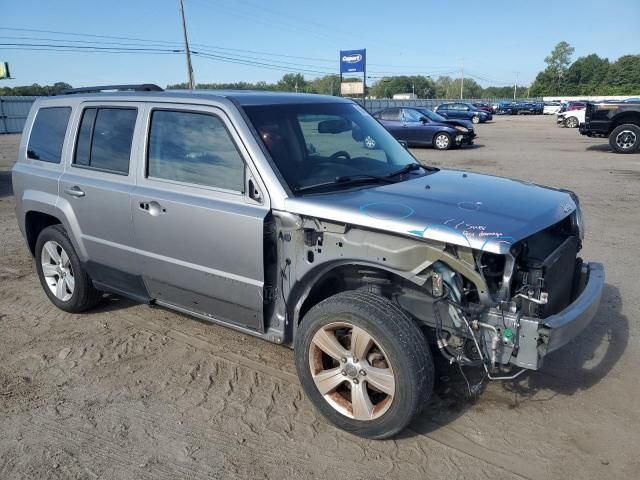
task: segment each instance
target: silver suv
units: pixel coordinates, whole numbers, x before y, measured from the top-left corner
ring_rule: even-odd
[[[339,427],[364,437],[385,438],[400,432],[430,399],[434,378],[433,354],[443,355],[450,363],[481,368],[489,379],[513,378],[527,369],[539,369],[549,353],[565,345],[589,324],[597,309],[605,280],[601,264],[584,262],[577,256],[584,236],[579,203],[574,193],[501,178],[423,166],[360,106],[350,100],[323,96],[279,93],[214,91],[166,91],[146,84],[107,94],[86,89],[36,101],[28,118],[13,175],[17,219],[36,264],[43,290],[54,304],[67,312],[80,312],[95,306],[105,293],[121,295],[231,327],[266,340],[295,348],[296,366],[303,388],[318,410]]]

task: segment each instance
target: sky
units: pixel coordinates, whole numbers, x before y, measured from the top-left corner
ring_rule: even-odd
[[[444,73],[458,77],[463,64],[466,77],[471,76],[484,86],[513,84],[517,73],[520,85],[528,85],[544,67],[544,58],[559,41],[565,40],[575,48],[574,58],[594,53],[612,60],[626,54],[640,54],[640,0],[618,0],[614,15],[601,0],[476,1],[410,0],[399,2],[372,0],[324,0],[320,1],[262,0],[184,0],[189,38],[192,50],[209,56],[193,56],[195,82],[275,81],[288,72],[300,72],[310,79],[326,73],[338,73],[339,50],[367,48],[368,84],[385,75],[415,74],[437,76]],[[138,53],[98,53],[79,48],[73,52],[14,49],[0,45],[0,61],[9,61],[13,80],[0,80],[0,87],[64,81],[74,86],[132,83],[155,83],[162,86],[187,81],[185,54],[165,52],[184,48],[178,0],[111,0],[107,1],[49,0],[0,0],[0,44],[13,43],[138,48]]]

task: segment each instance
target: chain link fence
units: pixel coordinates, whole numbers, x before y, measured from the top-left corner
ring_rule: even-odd
[[[7,133],[21,133],[32,104],[36,100],[37,96],[0,96],[0,134]]]

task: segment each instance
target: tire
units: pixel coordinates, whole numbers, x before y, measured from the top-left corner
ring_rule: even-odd
[[[438,150],[447,150],[453,147],[453,141],[451,137],[448,133],[442,132],[438,132],[433,138],[433,147]]]
[[[307,313],[299,326],[295,341],[295,355],[297,372],[306,394],[321,414],[338,427],[358,436],[374,439],[388,438],[403,430],[428,402],[433,390],[434,368],[429,346],[423,334],[415,322],[395,304],[383,297],[365,291],[349,291],[337,294],[317,304]],[[355,354],[350,348],[355,334],[357,339],[370,339],[357,345],[367,345],[362,349],[354,346]],[[323,381],[326,389],[324,394],[316,382]],[[342,340],[344,344],[337,342],[340,335]]]
[[[102,294],[94,287],[90,278],[84,269],[64,228],[60,225],[54,225],[44,229],[38,237],[35,248],[36,269],[43,289],[53,304],[65,311],[72,313],[82,312],[95,306],[100,301]]]
[[[633,124],[623,124],[614,129],[609,136],[609,143],[614,152],[627,154],[637,152],[640,148],[640,126]]]
[[[565,127],[570,128],[576,128],[580,125],[579,124],[577,117],[572,116],[565,118],[564,123]]]
[[[478,115],[474,115],[471,119],[471,121],[473,124],[477,124],[480,123],[480,117]]]
[[[372,137],[368,135],[364,138],[363,142],[366,149],[373,150],[377,148],[377,144],[376,140]]]

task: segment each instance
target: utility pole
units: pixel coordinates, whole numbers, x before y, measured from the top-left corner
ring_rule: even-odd
[[[517,94],[517,93],[518,73],[520,73],[516,71],[515,74],[516,74],[514,86],[514,95],[513,97],[515,101]]]
[[[464,97],[463,98],[464,79],[464,68],[463,59],[461,62],[461,80],[460,97],[461,101]]]
[[[192,65],[187,33],[186,23],[184,9],[183,0],[180,0],[180,6],[182,21],[185,49],[187,63],[188,77],[188,83],[190,89],[195,89],[195,83]]]

